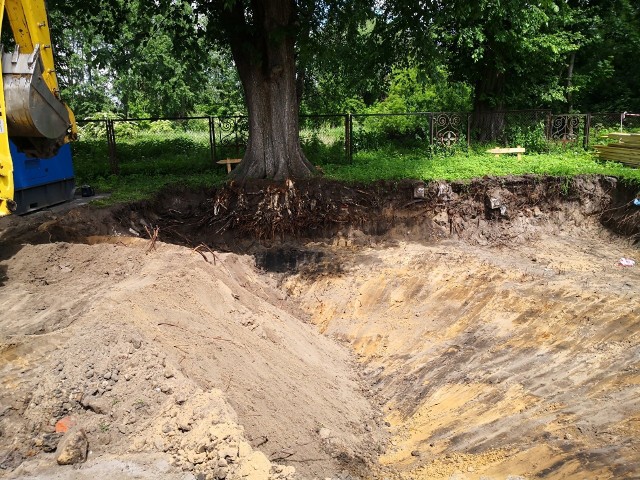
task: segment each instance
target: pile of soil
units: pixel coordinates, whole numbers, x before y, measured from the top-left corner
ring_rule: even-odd
[[[373,462],[380,420],[370,406],[347,352],[289,313],[287,298],[272,281],[259,275],[250,258],[229,254],[201,255],[188,249],[159,243],[147,253],[148,241],[113,238],[113,242],[90,245],[53,244],[25,245],[7,261],[0,263],[4,271],[2,330],[0,341],[2,390],[0,394],[0,467],[13,478],[51,478],[47,465],[55,465],[55,445],[56,423],[67,417],[88,436],[92,459],[104,462],[125,454],[166,453],[172,465],[203,478],[294,478],[294,471],[304,478],[334,476],[345,470],[356,473]]]

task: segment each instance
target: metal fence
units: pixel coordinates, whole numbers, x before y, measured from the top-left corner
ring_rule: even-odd
[[[385,148],[467,149],[474,145],[498,144],[508,146],[522,145],[533,151],[548,149],[549,145],[567,145],[587,148],[595,143],[603,134],[613,131],[640,131],[640,115],[627,113],[555,114],[548,110],[519,110],[476,114],[465,112],[436,112],[300,115],[300,139],[305,154],[313,163],[350,163],[357,152]],[[229,158],[242,158],[247,144],[249,126],[247,116],[160,118],[98,119],[79,121],[81,141],[77,144],[75,162],[91,162],[91,170],[94,175],[172,173],[182,166],[190,172],[209,171],[218,160]]]

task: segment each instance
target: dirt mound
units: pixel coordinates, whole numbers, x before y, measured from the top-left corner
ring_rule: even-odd
[[[13,471],[11,477],[49,476],[38,462],[22,462],[34,455],[51,466],[53,454],[39,454],[60,419],[67,417],[88,435],[92,459],[116,455],[167,452],[173,465],[204,478],[292,478],[294,469],[304,477],[334,475],[346,469],[355,473],[371,463],[370,455],[378,441],[371,436],[378,430],[376,417],[363,393],[346,352],[288,313],[288,299],[267,279],[259,277],[249,258],[223,254],[202,256],[187,249],[161,244],[146,255],[148,243],[73,245],[62,243],[24,247],[5,263],[1,346],[3,388],[0,398],[0,467]],[[293,467],[278,466],[279,461]]]

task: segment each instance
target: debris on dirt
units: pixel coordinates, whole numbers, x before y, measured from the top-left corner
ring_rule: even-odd
[[[618,262],[621,266],[626,267],[631,267],[635,266],[635,260],[627,258],[620,258],[619,262]]]
[[[56,462],[60,465],[72,465],[85,462],[87,458],[88,448],[88,439],[83,429],[72,429],[66,433],[58,445]]]

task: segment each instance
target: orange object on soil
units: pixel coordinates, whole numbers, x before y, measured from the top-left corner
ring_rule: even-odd
[[[65,416],[56,422],[55,427],[55,432],[58,433],[66,433],[75,423],[70,416]]]

